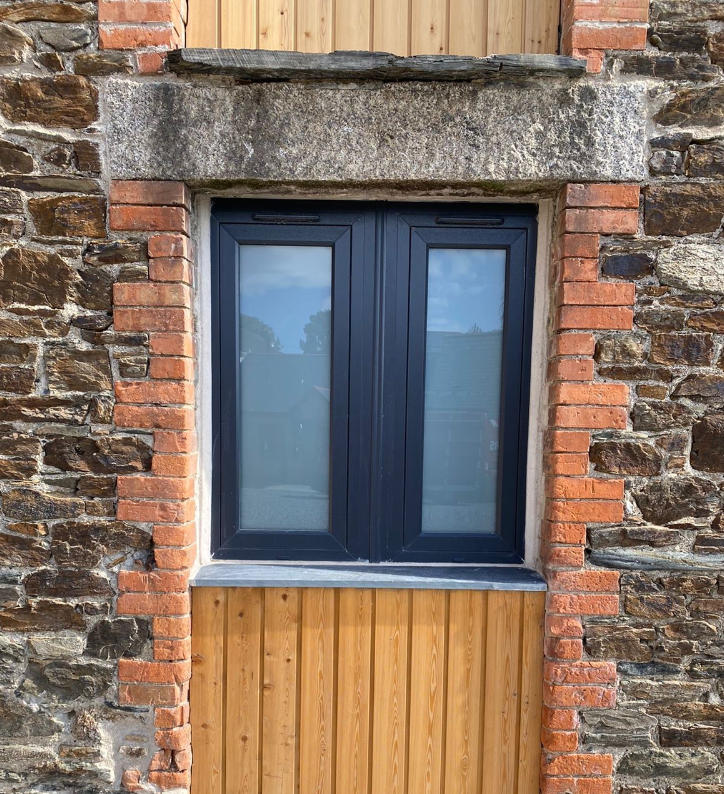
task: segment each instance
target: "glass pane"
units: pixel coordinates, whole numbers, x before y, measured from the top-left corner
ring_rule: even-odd
[[[239,246],[240,309],[240,488],[240,525],[242,529],[294,530],[329,530],[329,478],[332,248],[325,246],[243,245]]]
[[[425,371],[422,533],[491,533],[495,532],[497,470],[506,257],[504,249],[438,249],[429,250]]]

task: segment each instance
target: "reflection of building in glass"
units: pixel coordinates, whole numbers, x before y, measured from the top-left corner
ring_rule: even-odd
[[[329,418],[330,414],[330,358],[324,354],[247,353],[241,357],[240,373],[242,427],[240,435],[241,455],[241,471],[245,488],[259,488],[285,486],[310,488],[324,493],[328,491]]]
[[[467,333],[429,331],[426,343],[424,469],[423,499],[426,504],[477,504],[495,501],[498,447],[502,345],[502,331],[482,332],[475,330]]]

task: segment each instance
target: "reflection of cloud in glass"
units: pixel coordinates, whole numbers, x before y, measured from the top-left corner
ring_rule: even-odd
[[[498,330],[502,328],[505,285],[505,274],[506,258],[504,249],[452,249],[434,248],[429,251],[428,270],[427,327],[429,331],[440,331],[465,333],[475,326],[482,331]]]
[[[268,291],[286,287],[317,288],[329,286],[332,254],[332,249],[328,247],[310,246],[257,245],[242,245],[240,249],[240,283],[242,292],[249,296],[262,294]]]

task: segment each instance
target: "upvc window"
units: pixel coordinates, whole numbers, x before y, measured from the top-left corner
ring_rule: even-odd
[[[535,208],[485,205],[241,201],[217,200],[212,208],[213,395],[213,551],[216,558],[280,560],[515,563],[523,561],[525,473],[535,232]]]

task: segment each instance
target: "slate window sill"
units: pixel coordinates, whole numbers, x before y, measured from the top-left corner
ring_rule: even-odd
[[[355,565],[263,564],[257,563],[219,562],[201,566],[190,583],[195,587],[303,587],[326,588],[393,589],[487,590],[530,591],[546,591],[546,584],[540,575],[533,570],[519,567],[485,566],[381,565],[364,563]]]
[[[586,73],[586,60],[567,56],[530,54],[496,55],[481,57],[446,55],[421,55],[405,57],[379,52],[362,52],[340,51],[324,54],[261,50],[184,48],[169,52],[166,59],[167,69],[178,74],[206,74],[231,76],[245,82],[334,81],[344,80],[389,82],[424,81],[466,82],[515,77],[583,77]]]

